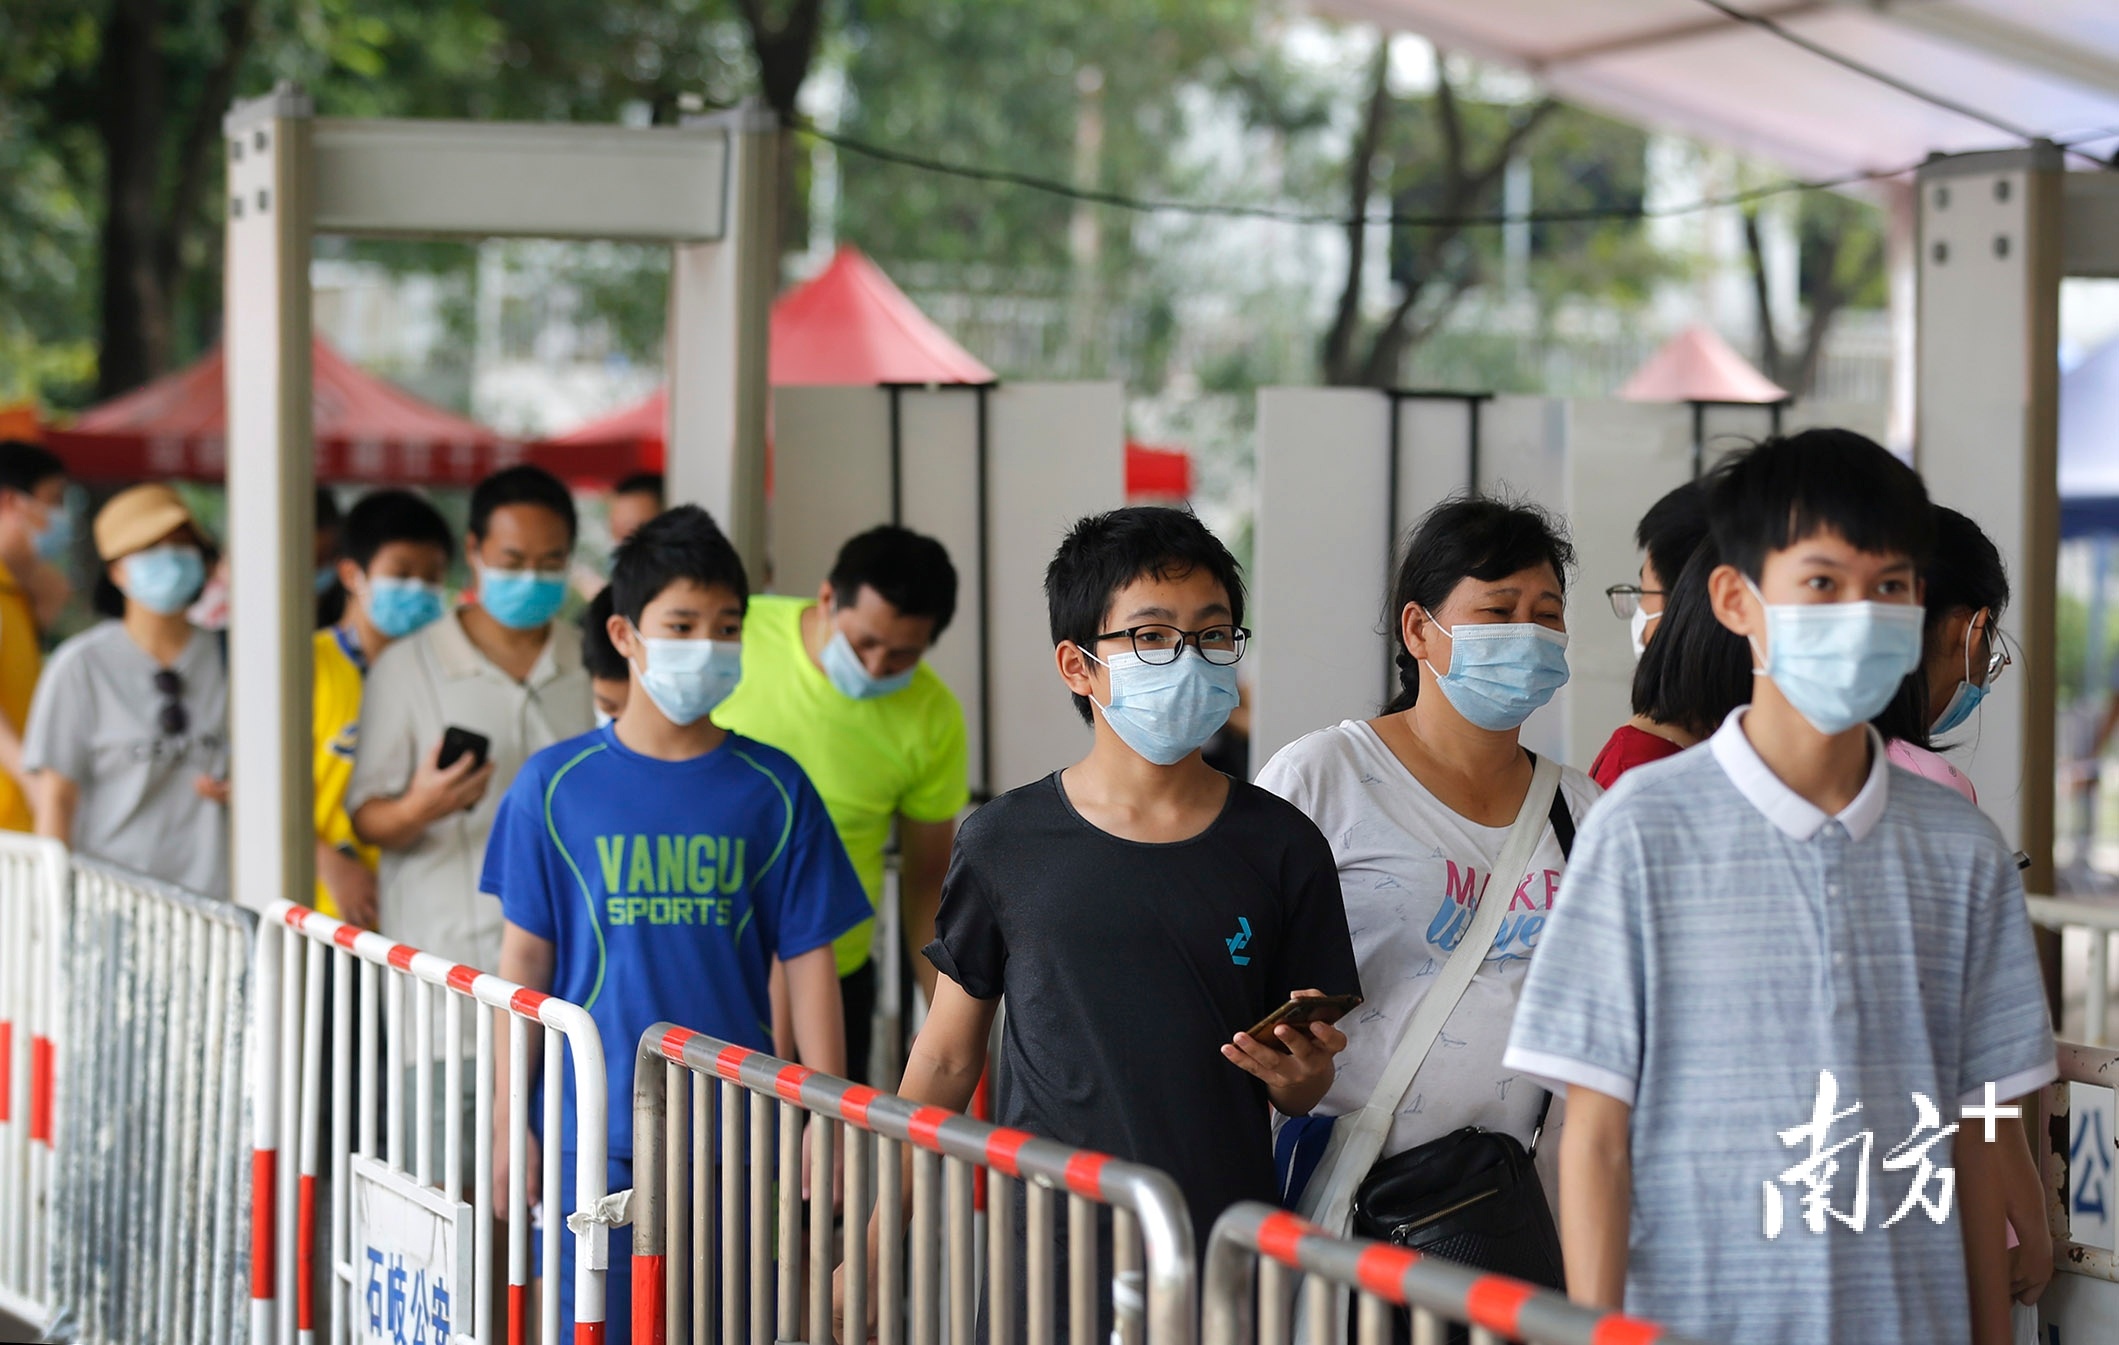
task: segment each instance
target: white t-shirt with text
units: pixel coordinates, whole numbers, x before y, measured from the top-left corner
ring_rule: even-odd
[[[1351,720],[1306,736],[1277,753],[1256,782],[1300,807],[1324,833],[1335,855],[1366,1002],[1339,1025],[1350,1039],[1318,1115],[1346,1115],[1365,1107],[1413,1012],[1460,941],[1484,895],[1510,828],[1478,825],[1445,806],[1405,768],[1367,723]],[[1511,893],[1492,947],[1423,1063],[1396,1117],[1382,1153],[1394,1155],[1470,1124],[1508,1133],[1529,1144],[1544,1092],[1535,1082],[1501,1066],[1523,980],[1555,899],[1566,860],[1549,823],[1526,873]],[[1561,793],[1578,827],[1601,791],[1580,771],[1563,767]]]

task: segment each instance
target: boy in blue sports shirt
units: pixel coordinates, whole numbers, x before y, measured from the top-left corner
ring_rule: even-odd
[[[1709,514],[1722,565],[1708,578],[1714,617],[1752,646],[1754,698],[1701,747],[1627,774],[1590,814],[1521,995],[1505,1065],[1567,1086],[1558,1205],[1570,1293],[1579,1300],[1640,1314],[1689,1337],[1764,1345],[1938,1345],[2009,1340],[2009,1296],[2036,1292],[2012,1281],[2003,1220],[2018,1170],[2033,1186],[2027,1217],[2044,1217],[2020,1128],[1981,1117],[2054,1079],[2055,1051],[2017,867],[1996,828],[1958,793],[1890,765],[1871,720],[1921,663],[1921,570],[1933,546],[1933,513],[1919,477],[1878,445],[1846,430],[1814,430],[1761,444],[1710,480]]]
[[[707,718],[741,676],[741,632],[749,585],[739,556],[705,511],[687,505],[644,524],[616,554],[608,631],[631,672],[626,707],[613,723],[539,752],[525,765],[498,809],[480,888],[503,902],[502,976],[584,1006],[601,1031],[609,1081],[609,1190],[630,1187],[634,1048],[647,1026],[665,1019],[755,1050],[773,1046],[768,977],[774,958],[784,961],[798,1049],[804,1062],[827,1073],[844,1074],[843,1027],[832,941],[871,915],[865,894],[816,791],[791,757],[717,727]],[[607,1285],[609,1340],[629,1339],[629,1242],[613,1236]],[[561,1134],[563,1185],[543,1217],[563,1219],[573,1203],[575,1135]],[[506,1162],[508,1088],[503,1054],[494,1105],[496,1159]],[[572,1335],[572,1239],[562,1240],[567,1254],[557,1277],[565,1339]],[[534,1203],[541,1169],[534,1135],[528,1174]],[[574,1124],[574,1085],[568,1071],[563,1114]],[[531,1072],[538,1073],[540,1034],[532,1034]]]

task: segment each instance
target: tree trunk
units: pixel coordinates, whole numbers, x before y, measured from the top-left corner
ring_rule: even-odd
[[[1390,37],[1380,37],[1373,61],[1365,116],[1350,155],[1348,170],[1347,270],[1333,324],[1324,341],[1322,360],[1325,381],[1334,386],[1359,385],[1361,362],[1352,351],[1360,324],[1360,300],[1365,264],[1367,223],[1364,218],[1373,180],[1374,164],[1390,108],[1388,81]]]
[[[1767,378],[1794,393],[1798,391],[1784,377],[1782,348],[1771,303],[1771,293],[1759,216],[1755,207],[1747,207],[1742,211],[1743,231],[1757,309],[1761,343],[1760,358],[1761,370]]]
[[[157,0],[113,0],[102,34],[98,82],[102,108],[97,124],[105,155],[105,214],[101,234],[101,300],[98,396],[107,398],[129,390],[168,368],[172,349],[171,283],[164,269],[163,224],[157,212],[164,88],[160,17]]]

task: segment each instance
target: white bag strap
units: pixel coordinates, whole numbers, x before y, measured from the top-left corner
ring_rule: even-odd
[[[1395,1115],[1402,1105],[1421,1066],[1490,949],[1513,892],[1520,885],[1546,829],[1560,778],[1560,766],[1548,759],[1535,757],[1532,781],[1491,874],[1473,918],[1462,939],[1413,1012],[1369,1102],[1357,1113],[1337,1119],[1326,1151],[1299,1201],[1302,1213],[1334,1235],[1344,1235],[1349,1226],[1353,1196],[1381,1154]],[[1505,887],[1494,880],[1508,878]]]

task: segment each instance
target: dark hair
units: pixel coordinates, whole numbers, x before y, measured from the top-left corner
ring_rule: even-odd
[[[59,458],[40,446],[20,440],[0,440],[0,490],[11,490],[25,495],[34,493],[37,487],[50,479],[66,477],[66,468]]]
[[[954,618],[959,578],[946,549],[938,540],[898,526],[884,525],[865,531],[843,544],[828,578],[837,608],[853,606],[862,587],[871,588],[903,616],[933,618],[933,637],[937,639]]]
[[[663,498],[665,491],[665,477],[660,473],[643,471],[628,475],[621,479],[612,487],[611,496],[639,493],[652,494],[659,503]]]
[[[1551,565],[1563,590],[1576,557],[1561,521],[1537,505],[1480,497],[1453,497],[1434,507],[1414,527],[1404,545],[1385,616],[1387,648],[1393,650],[1401,688],[1383,709],[1383,714],[1398,713],[1415,706],[1419,690],[1419,663],[1402,644],[1402,613],[1411,604],[1431,614],[1465,578],[1491,581],[1543,564]]]
[[[1956,510],[1934,505],[1935,546],[1924,573],[1924,643],[1922,664],[1904,680],[1890,705],[1871,722],[1885,738],[1931,748],[1930,729],[1937,709],[1931,704],[1926,664],[1942,624],[1954,611],[1992,610],[1996,620],[2011,596],[2005,563],[1997,547],[1972,519]]]
[[[1685,483],[1661,497],[1642,517],[1635,531],[1636,544],[1647,556],[1664,591],[1668,592],[1694,552],[1709,534],[1705,491],[1698,481]]]
[[[1711,538],[1703,540],[1673,579],[1666,580],[1663,615],[1636,668],[1631,689],[1634,713],[1703,738],[1712,734],[1733,709],[1752,700],[1754,659],[1747,640],[1724,627],[1713,612],[1708,578],[1722,562]]]
[[[606,584],[590,602],[580,617],[583,664],[590,677],[597,680],[628,681],[629,671],[627,662],[618,652],[609,635],[608,622],[614,611],[613,585]]]
[[[1712,533],[1722,559],[1756,582],[1761,578],[1766,556],[1822,532],[1835,533],[1856,549],[1871,554],[1902,554],[1923,570],[1934,548],[1934,519],[1926,489],[1914,470],[1867,437],[1845,429],[1816,429],[1769,439],[1722,462],[1706,482]]]
[[[741,557],[713,519],[697,505],[683,505],[654,517],[617,548],[610,585],[613,612],[638,625],[646,606],[674,582],[687,579],[704,587],[728,587],[746,607],[750,589]]]
[[[454,539],[444,518],[434,506],[415,492],[401,489],[379,489],[366,494],[345,514],[341,529],[340,556],[366,571],[382,548],[395,542],[438,546],[446,557],[454,556]]]
[[[1223,543],[1211,533],[1189,509],[1143,506],[1123,508],[1081,519],[1070,530],[1047,567],[1044,583],[1051,636],[1055,646],[1069,641],[1091,653],[1111,605],[1121,590],[1140,579],[1181,579],[1201,568],[1227,592],[1232,623],[1242,625],[1245,596],[1241,567]],[[1094,721],[1088,697],[1077,695],[1072,698],[1085,723]]]
[[[537,505],[551,510],[565,522],[570,541],[575,537],[578,527],[577,514],[571,494],[559,479],[541,468],[523,463],[488,476],[477,484],[471,495],[468,529],[472,536],[482,541],[486,537],[492,515],[498,508],[521,504]]]

